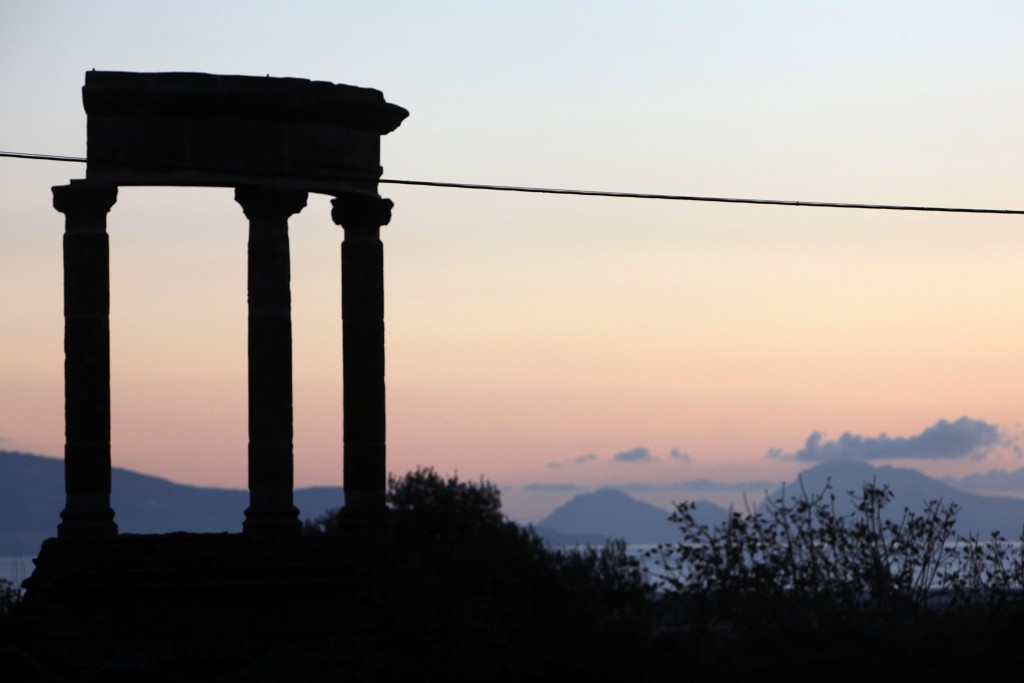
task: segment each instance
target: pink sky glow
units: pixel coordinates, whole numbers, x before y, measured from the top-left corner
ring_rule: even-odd
[[[396,207],[385,230],[389,468],[400,473],[422,464],[515,487],[532,483],[600,485],[637,482],[785,480],[807,464],[765,457],[770,448],[796,452],[812,432],[913,437],[938,422],[967,416],[1000,427],[1011,440],[985,457],[903,461],[935,475],[1024,466],[1010,443],[1020,425],[1024,373],[1024,226],[1020,217],[853,211],[514,195],[381,185]],[[2,150],[84,155],[86,121],[79,94],[86,69],[213,72],[305,77],[375,87],[412,114],[383,144],[384,177],[784,199],[1021,208],[1024,100],[1023,8],[1016,2],[994,2],[982,13],[957,3],[903,3],[894,7],[689,3],[607,4],[597,11],[560,3],[498,8],[470,3],[397,3],[379,11],[310,2],[298,13],[280,3],[11,3],[0,11]],[[113,464],[194,484],[244,487],[246,474],[245,297],[246,221],[228,190],[123,187],[107,222],[111,237]],[[79,165],[0,159],[0,448],[63,455],[61,216],[51,206],[50,187],[84,175]],[[317,196],[291,221],[296,484],[341,484],[340,229],[330,221],[328,198]],[[635,448],[648,448],[652,459],[625,463],[612,457]]]

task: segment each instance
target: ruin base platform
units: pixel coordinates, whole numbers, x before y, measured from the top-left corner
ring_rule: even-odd
[[[111,539],[87,542],[49,539],[42,547],[11,630],[16,646],[47,670],[62,673],[100,669],[119,658],[130,657],[163,670],[202,672],[230,671],[275,651],[300,651],[334,658],[376,648],[388,635],[393,617],[384,605],[386,566],[391,562],[387,522],[363,523],[334,534],[303,535],[278,539],[252,538],[238,534],[121,535]]]

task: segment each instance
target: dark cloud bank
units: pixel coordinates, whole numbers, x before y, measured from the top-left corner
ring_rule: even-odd
[[[640,493],[664,491],[714,492],[719,491],[766,491],[779,486],[780,481],[759,480],[739,482],[725,482],[704,478],[675,481],[661,483],[631,482],[622,484],[611,484],[599,486],[571,483],[532,483],[521,486],[521,490],[539,492],[579,492],[592,491],[596,488],[611,488],[624,491]]]
[[[656,460],[649,449],[642,447],[638,447],[625,451],[616,453],[611,459],[616,462],[644,462]]]
[[[648,447],[636,447],[631,449],[615,453],[611,458],[611,462],[624,463],[642,463],[659,461],[661,459],[654,455]],[[601,461],[597,455],[589,454],[569,459],[548,462],[546,467],[555,469]],[[668,460],[677,462],[687,463],[693,460],[689,454],[674,448],[668,453]]]
[[[547,463],[547,468],[555,468],[555,469],[567,466],[583,464],[588,462],[597,461],[598,457],[592,453],[578,457],[569,459],[568,460],[554,461]]]
[[[932,460],[981,459],[997,448],[1012,448],[1019,453],[1018,439],[1008,435],[996,425],[966,417],[962,417],[952,422],[944,419],[927,428],[917,435],[906,437],[890,437],[884,433],[876,437],[866,437],[848,432],[843,434],[837,439],[828,441],[821,432],[815,431],[808,438],[803,448],[788,454],[780,449],[772,449],[767,453],[768,457],[809,462],[821,462],[835,460],[884,460],[909,459]]]
[[[1022,451],[1019,434],[1010,435],[997,425],[965,416],[953,421],[942,419],[915,436],[891,437],[883,433],[876,437],[868,437],[848,432],[833,440],[827,440],[823,433],[816,431],[809,436],[801,449],[793,452],[771,449],[766,455],[771,458],[811,463],[839,460],[879,461],[894,460],[917,460],[946,461],[967,459],[980,460],[996,449],[1009,449],[1020,458]],[[614,486],[622,490],[641,492],[660,490],[721,491],[765,490],[779,483],[766,481],[722,482],[706,479],[693,479],[650,484],[638,482]],[[1013,471],[995,470],[958,479],[946,478],[947,482],[974,489],[1024,490],[1024,469]],[[641,464],[663,460],[644,447],[638,447],[616,453],[610,459],[611,463]],[[590,490],[592,486],[569,483],[536,483],[523,486],[523,490],[568,492]],[[548,463],[548,467],[554,468],[608,461],[592,454]],[[666,459],[682,463],[691,462],[691,455],[673,448]]]

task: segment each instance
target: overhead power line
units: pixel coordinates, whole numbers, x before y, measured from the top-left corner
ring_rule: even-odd
[[[701,202],[784,206],[902,211],[1002,214],[1024,215],[1024,210],[1016,210],[875,204],[767,199],[732,198],[665,194],[548,188],[428,181],[381,179],[380,183],[406,185],[514,192],[601,197]]]
[[[381,184],[385,184],[507,192],[633,199],[781,206],[923,212],[1024,215],[1024,210],[952,207],[924,206],[793,200],[736,198],[666,194],[517,186],[436,181],[391,179],[383,178],[377,181]],[[81,163],[87,163],[87,158],[66,156],[0,151],[0,157],[23,159]]]

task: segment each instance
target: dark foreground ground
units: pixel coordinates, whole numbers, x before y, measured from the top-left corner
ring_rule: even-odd
[[[308,524],[303,534],[275,540],[228,534],[127,535],[85,543],[51,540],[43,544],[23,601],[0,600],[0,683],[24,681],[332,681],[558,681],[858,681],[1017,681],[1024,672],[1024,612],[1016,588],[997,607],[976,600],[956,609],[928,610],[891,591],[866,603],[842,583],[831,586],[843,600],[795,599],[772,564],[757,567],[756,583],[733,589],[734,567],[720,574],[715,593],[692,589],[676,595],[656,594],[623,544],[572,553],[549,549],[535,534],[504,519],[496,489],[485,482],[468,484],[421,469],[391,484],[387,518],[359,521],[332,514]],[[707,569],[719,566],[717,556],[709,556]],[[874,576],[872,586],[893,587]]]
[[[548,624],[483,623],[478,614],[452,615],[418,624],[414,614],[369,637],[336,635],[321,640],[282,632],[241,657],[210,658],[204,661],[160,658],[151,648],[118,644],[87,665],[75,665],[55,651],[32,650],[9,626],[0,633],[0,681],[326,681],[609,681],[734,680],[845,681],[898,680],[908,676],[925,681],[1017,680],[1024,671],[1024,613],[1014,609],[998,614],[980,613],[921,617],[905,624],[804,624],[744,631],[726,623],[699,632],[673,618],[671,605],[655,602],[648,611],[603,616],[584,629],[581,618],[593,618],[597,615],[565,615]],[[211,646],[238,647],[227,633],[210,640]]]

